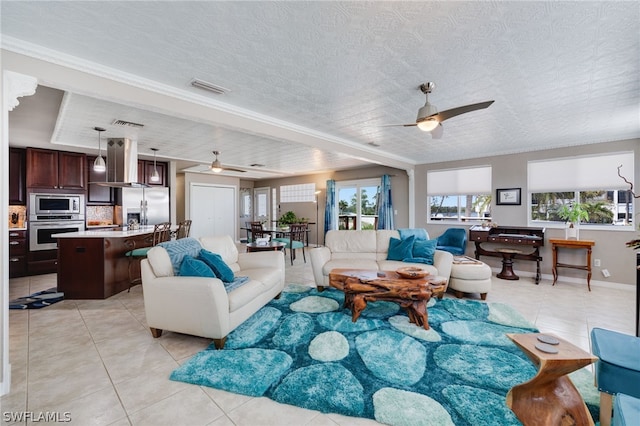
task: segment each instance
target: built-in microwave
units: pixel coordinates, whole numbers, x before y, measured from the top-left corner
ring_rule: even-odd
[[[84,194],[53,194],[31,193],[30,196],[29,213],[32,220],[38,220],[33,216],[48,216],[71,215],[75,219],[79,219],[79,216],[84,217]]]

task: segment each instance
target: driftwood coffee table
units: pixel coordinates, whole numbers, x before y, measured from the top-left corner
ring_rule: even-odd
[[[403,278],[394,271],[381,271],[350,269],[333,269],[329,275],[330,286],[342,290],[345,294],[345,307],[352,310],[352,321],[356,322],[368,301],[389,301],[396,302],[407,311],[410,322],[423,327],[428,331],[429,327],[426,305],[432,296],[437,296],[441,298],[445,290],[446,278],[429,275],[423,278],[411,279]]]

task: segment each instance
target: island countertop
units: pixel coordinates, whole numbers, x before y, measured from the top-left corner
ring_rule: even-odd
[[[154,226],[146,226],[136,230],[130,230],[121,228],[111,229],[91,230],[76,232],[53,234],[57,240],[58,248],[57,289],[65,294],[65,299],[105,299],[129,288],[131,280],[140,276],[139,263],[131,261],[125,254],[133,248],[151,247]]]
[[[151,233],[154,231],[154,226],[143,226],[136,230],[132,230],[121,228],[115,228],[99,229],[82,231],[65,233],[53,234],[52,237],[61,239],[76,238],[128,238],[140,235]]]

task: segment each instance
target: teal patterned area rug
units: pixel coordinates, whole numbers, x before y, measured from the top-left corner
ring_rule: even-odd
[[[403,309],[391,302],[370,302],[356,323],[351,322],[350,310],[343,309],[344,293],[331,288],[321,292],[301,285],[289,285],[278,299],[271,302],[229,335],[224,350],[217,350],[212,346],[197,354],[171,374],[171,379],[251,396],[264,396],[276,401],[323,412],[370,418],[389,425],[520,425],[519,421],[506,406],[505,398],[509,388],[533,378],[537,369],[504,333],[525,333],[538,331],[512,308],[505,304],[453,299],[431,300],[428,309],[430,331],[410,323]],[[593,416],[597,419],[598,397],[591,374],[583,369],[571,377],[583,396]]]

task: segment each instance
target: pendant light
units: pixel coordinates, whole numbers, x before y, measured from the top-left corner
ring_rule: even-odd
[[[94,128],[98,133],[99,146],[99,150],[98,157],[94,160],[93,171],[101,173],[106,171],[106,164],[104,159],[101,154],[101,132],[105,131],[105,128],[95,127]]]
[[[156,159],[156,152],[159,150],[156,148],[150,148],[154,153],[154,169],[150,179],[153,182],[158,182],[160,181],[160,177],[158,171],[157,172]]]

